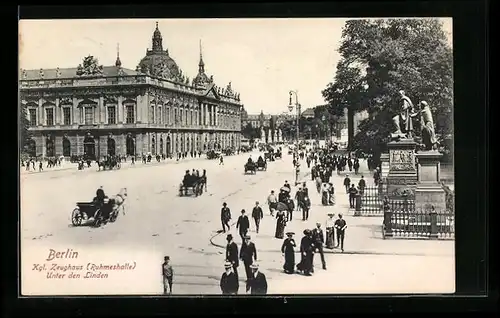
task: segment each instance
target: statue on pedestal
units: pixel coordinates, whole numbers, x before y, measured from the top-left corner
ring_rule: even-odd
[[[437,144],[437,139],[435,133],[435,129],[432,114],[430,107],[426,101],[422,101],[417,105],[421,108],[417,111],[421,116],[422,141],[426,150],[433,150]]]
[[[261,141],[264,142],[266,138],[265,137],[265,132],[262,126],[261,128]]]
[[[402,89],[399,92],[402,101],[401,110],[397,115],[393,117],[393,121],[395,128],[395,132],[390,136],[393,138],[412,138],[413,125],[412,118],[419,114],[414,112],[414,106],[411,100],[405,93]]]

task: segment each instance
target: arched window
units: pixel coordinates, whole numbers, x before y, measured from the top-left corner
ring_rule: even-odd
[[[152,155],[156,155],[156,142],[154,136],[151,140],[151,151]]]
[[[108,155],[113,156],[117,155],[116,154],[116,144],[114,139],[110,137],[109,137],[107,141],[107,151]]]
[[[63,156],[66,157],[70,157],[71,155],[71,144],[69,139],[68,138],[64,138],[63,141]]]
[[[36,157],[36,143],[34,139],[30,139],[27,143],[26,150],[27,154],[31,157]]]
[[[135,141],[133,137],[129,135],[128,137],[127,135],[126,146],[126,155],[129,156],[135,156]]]
[[[164,153],[164,147],[163,138],[160,138],[159,152],[162,156]]]
[[[46,139],[46,156],[49,157],[55,157],[55,151],[54,142],[52,138],[50,137]]]

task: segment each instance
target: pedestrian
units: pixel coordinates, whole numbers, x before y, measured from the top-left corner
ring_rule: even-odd
[[[286,233],[287,237],[283,243],[281,250],[285,260],[284,266],[283,266],[285,273],[289,274],[293,274],[295,271],[295,252],[294,248],[297,246],[293,237],[294,233],[292,232],[288,232]]]
[[[325,271],[327,269],[326,267],[326,263],[324,255],[323,246],[325,241],[324,236],[323,230],[321,228],[321,223],[317,222],[317,226],[313,231],[312,233],[315,251],[319,252],[319,253],[321,257],[322,267]]]
[[[276,225],[275,238],[282,239],[283,239],[284,235],[285,227],[286,227],[287,219],[286,215],[284,211],[278,210],[276,213]]]
[[[39,172],[43,171],[43,164],[41,160],[39,163]]]
[[[163,284],[164,286],[164,294],[171,294],[172,292],[173,278],[173,269],[170,263],[170,259],[169,255],[164,257],[164,262],[162,265]]]
[[[278,202],[278,200],[275,194],[274,190],[272,190],[269,196],[268,195],[267,202],[269,207],[270,215],[273,216],[274,210],[276,210]]]
[[[251,267],[251,271],[252,271],[250,279],[247,282],[246,287],[246,291],[253,295],[266,295],[268,286],[266,276],[262,273],[259,271],[259,267],[258,264],[252,264]]]
[[[302,209],[303,220],[302,218],[303,222],[304,221],[308,220],[310,207],[311,206],[311,202],[309,196],[305,196],[304,199]]]
[[[256,228],[256,233],[259,233],[259,227],[261,219],[263,219],[263,213],[262,209],[259,205],[259,202],[257,201],[252,211],[252,216],[254,220]]]
[[[356,188],[354,184],[352,184],[350,188],[348,190],[349,196],[350,208],[355,208],[355,203],[356,195],[358,194],[358,190]]]
[[[227,232],[226,231],[226,226],[228,231],[230,230],[230,226],[229,223],[231,219],[231,214],[230,210],[227,206],[227,203],[225,202],[224,201],[223,206],[221,209],[221,221],[223,229],[223,233]]]
[[[222,275],[220,282],[220,287],[223,295],[234,295],[238,294],[239,284],[238,278],[237,274],[233,272],[233,267],[231,263],[230,262],[226,262],[224,268],[225,266],[225,271]]]
[[[313,271],[313,265],[314,243],[312,239],[312,234],[311,230],[307,229],[303,231],[304,236],[301,240],[300,250],[301,254],[301,262],[297,265],[297,269],[302,272],[307,276],[310,276]]]
[[[345,188],[347,194],[348,192],[349,194],[349,187],[351,183],[351,181],[348,174],[347,174],[345,178],[344,179],[343,184]]]
[[[244,265],[247,278],[247,280],[251,278],[251,274],[252,274],[250,267],[253,264],[254,260],[257,261],[257,254],[255,245],[252,241],[251,243],[251,238],[249,235],[245,235],[245,240],[242,245],[240,251],[240,260],[242,260]]]
[[[220,159],[219,165],[224,165],[223,157],[221,154]]]
[[[295,210],[295,206],[294,201],[290,198],[289,197],[286,203],[288,208],[287,209],[287,221],[291,222],[293,218],[293,211]]]
[[[338,214],[338,218],[335,222],[335,226],[337,235],[337,243],[336,247],[338,248],[340,244],[342,253],[343,251],[344,253],[344,245],[345,231],[347,227],[346,222],[343,218],[342,214]]]
[[[239,229],[239,234],[243,242],[245,241],[245,237],[247,234],[250,224],[248,217],[245,213],[245,211],[243,208],[241,211],[241,214],[238,219],[236,226],[237,229]]]
[[[227,242],[226,249],[226,261],[230,262],[232,264],[233,270],[236,275],[238,275],[239,257],[237,244],[234,242],[232,234],[228,234],[226,238]]]
[[[366,182],[363,175],[361,175],[361,178],[358,183],[358,186],[360,190],[360,194],[363,195],[364,191],[364,190],[366,187]]]
[[[334,243],[334,233],[335,221],[333,218],[334,214],[332,213],[328,213],[328,217],[326,221],[325,227],[326,229],[326,248],[331,249],[333,249],[335,244]]]

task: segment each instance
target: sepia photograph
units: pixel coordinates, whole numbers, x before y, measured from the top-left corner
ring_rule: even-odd
[[[21,296],[93,296],[136,295],[170,297],[192,295],[405,294],[451,294],[455,292],[455,244],[453,82],[453,18],[366,18],[101,19],[19,20],[19,121],[20,211],[19,220],[20,292]]]

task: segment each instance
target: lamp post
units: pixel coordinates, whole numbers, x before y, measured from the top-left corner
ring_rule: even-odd
[[[296,122],[296,136],[297,146],[298,148],[299,142],[299,138],[300,134],[299,130],[300,124],[301,106],[299,102],[298,101],[298,96],[297,91],[291,90],[289,92],[289,103],[288,108],[291,113],[294,109],[294,105],[292,103],[292,97],[295,96],[295,107],[297,115]]]

